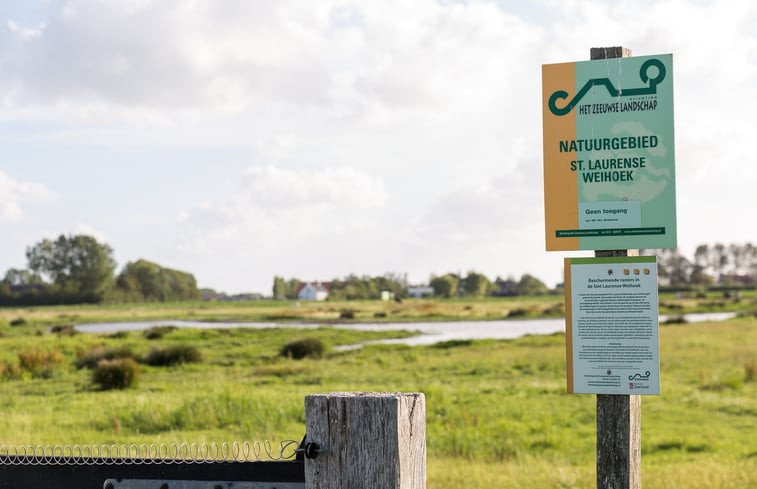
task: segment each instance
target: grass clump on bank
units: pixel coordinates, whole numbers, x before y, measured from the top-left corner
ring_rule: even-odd
[[[141,370],[138,363],[131,358],[117,358],[110,360],[102,360],[96,365],[92,371],[92,383],[102,390],[123,389],[129,388],[135,386],[141,374]]]
[[[82,350],[77,350],[77,357],[74,363],[77,369],[86,368],[94,368],[99,363],[104,360],[127,359],[125,358],[135,359],[135,355],[130,347],[126,346],[117,346],[106,348],[101,345],[97,345],[91,349],[86,351]]]
[[[305,358],[320,358],[324,355],[326,348],[322,341],[317,338],[304,338],[289,342],[282,347],[279,352],[279,356],[295,359],[297,360]]]
[[[199,349],[191,345],[181,344],[183,345],[175,345],[162,348],[158,347],[152,348],[143,361],[148,365],[162,367],[186,364],[191,363],[198,363],[202,361],[202,354]]]
[[[178,329],[177,326],[171,325],[160,325],[149,328],[143,332],[143,336],[147,339],[153,340],[157,339],[161,339],[168,334]]]

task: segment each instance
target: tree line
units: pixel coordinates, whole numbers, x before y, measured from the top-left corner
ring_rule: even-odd
[[[108,244],[98,242],[95,238],[85,235],[60,235],[56,240],[45,239],[26,249],[27,267],[23,269],[9,268],[0,282],[0,305],[40,305],[61,304],[192,300],[199,299],[200,295],[195,278],[192,274],[164,267],[143,259],[127,263],[119,274],[115,273],[116,263],[113,257],[113,250]]]
[[[37,305],[56,304],[195,300],[201,297],[194,275],[165,267],[144,259],[128,262],[117,275],[112,247],[86,235],[60,235],[56,240],[46,239],[26,248],[27,267],[22,269],[9,268],[0,282],[0,305]],[[642,250],[642,254],[657,256],[661,286],[692,288],[725,287],[754,287],[757,283],[757,247],[750,243],[725,245],[717,242],[713,245],[703,244],[696,248],[693,258],[687,258],[676,249]],[[435,297],[474,297],[548,294],[550,290],[541,280],[527,273],[519,279],[498,277],[492,280],[482,273],[470,271],[466,274],[452,273],[430,276],[429,285]],[[385,290],[398,298],[408,297],[410,288],[405,274],[386,274],[372,277],[352,275],[328,282],[329,298],[334,300],[379,299]],[[275,299],[296,299],[303,281],[296,278],[286,279],[277,275],[274,279],[272,294]]]
[[[524,274],[518,281],[512,278],[504,279],[498,277],[493,281],[480,272],[470,271],[466,275],[450,273],[439,276],[431,276],[429,286],[433,291],[432,296],[445,298],[456,297],[472,297],[530,295],[543,295],[549,293],[549,288],[539,279],[529,274]],[[327,288],[329,300],[380,299],[384,291],[388,292],[396,298],[407,298],[411,293],[412,288],[408,284],[406,276],[394,274],[388,274],[380,276],[363,276],[351,275],[319,284]],[[272,291],[274,299],[297,299],[300,290],[307,282],[294,278],[287,279],[276,275],[273,284]]]
[[[321,284],[329,289],[329,298],[335,300],[376,299],[381,298],[382,291],[388,291],[396,297],[405,297],[407,293],[407,281],[405,276],[394,274],[384,274],[386,275],[373,277],[365,276],[350,275],[342,279],[337,279]],[[273,282],[272,295],[274,299],[296,299],[301,287],[307,283],[297,278],[286,279],[276,275]]]
[[[750,244],[717,244],[703,244],[698,246],[692,259],[687,258],[677,249],[640,250],[642,255],[657,256],[660,287],[687,288],[730,287],[755,287],[757,283],[757,246]],[[460,297],[515,296],[545,295],[552,292],[542,281],[530,274],[523,274],[520,279],[497,277],[491,281],[485,274],[470,270],[467,274],[451,273],[430,276],[429,285],[433,291],[433,296],[443,298]],[[333,300],[366,299],[379,299],[383,290],[390,292],[402,299],[410,294],[406,276],[392,274],[374,277],[350,275],[342,279],[336,279],[323,283],[329,290],[328,298]],[[274,299],[296,299],[300,289],[306,282],[300,279],[275,276],[272,290]]]
[[[506,279],[498,277],[492,282],[485,275],[471,270],[464,276],[450,272],[441,276],[432,276],[429,285],[433,289],[435,297],[468,297],[542,295],[548,294],[550,290],[541,280],[529,274],[525,274],[518,280],[511,277]]]
[[[721,243],[711,244],[702,244],[696,247],[693,258],[688,258],[675,249],[649,250],[642,250],[641,254],[657,257],[658,265],[658,275],[662,285],[673,287],[700,288],[719,287],[754,287],[757,283],[757,247],[750,243],[740,244],[733,243],[726,245]]]

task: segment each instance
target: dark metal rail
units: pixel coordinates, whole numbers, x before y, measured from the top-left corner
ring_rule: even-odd
[[[31,460],[27,457],[2,456],[0,460],[0,489],[103,489],[104,482],[109,479],[123,480],[141,479],[167,481],[166,488],[172,487],[168,481],[215,481],[222,482],[255,481],[273,483],[301,483],[304,488],[304,461],[300,460],[287,461],[219,462],[194,463],[177,460],[171,463],[151,464],[140,463],[138,460],[128,461],[121,459],[99,459],[90,463],[72,464],[51,464],[41,457],[37,460]]]

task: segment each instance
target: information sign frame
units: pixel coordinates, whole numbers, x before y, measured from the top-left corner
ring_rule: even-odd
[[[591,394],[660,395],[659,338],[659,319],[656,257],[652,256],[565,259],[566,339],[567,384],[569,393]]]

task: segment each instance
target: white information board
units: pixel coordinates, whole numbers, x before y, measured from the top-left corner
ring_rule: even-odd
[[[657,266],[655,257],[613,257],[609,258],[566,258],[565,266],[566,329],[568,393],[639,395],[660,395],[659,371]]]

